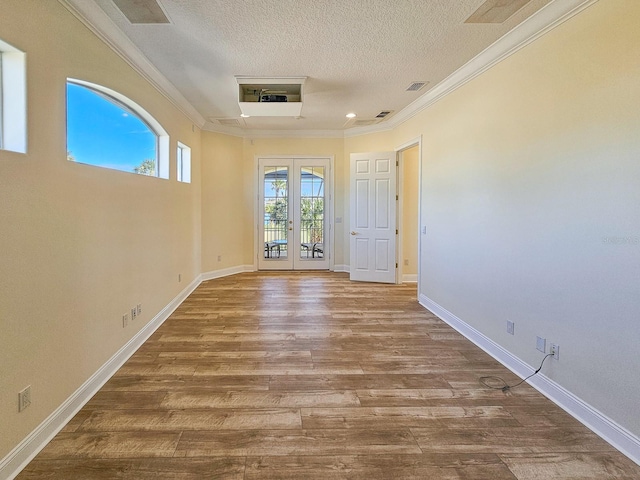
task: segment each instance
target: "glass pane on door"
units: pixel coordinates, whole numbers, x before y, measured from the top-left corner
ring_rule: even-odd
[[[264,203],[263,207],[264,215],[264,259],[287,259],[288,251],[289,213],[289,170],[287,166],[267,166],[264,170]]]
[[[299,258],[307,260],[319,260],[324,259],[325,220],[325,167],[300,167],[300,209],[299,213],[300,223],[300,239]]]

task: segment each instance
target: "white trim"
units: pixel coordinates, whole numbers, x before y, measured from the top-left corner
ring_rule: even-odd
[[[191,183],[191,148],[179,141],[177,141],[176,156],[176,177],[177,181],[184,183]]]
[[[339,138],[341,139],[345,137],[344,132],[340,130],[244,130],[243,134],[245,138]]]
[[[423,236],[423,198],[424,194],[423,185],[423,163],[422,158],[423,152],[422,135],[420,135],[418,143],[418,202],[418,235],[417,246],[418,250],[417,255],[417,284],[418,292],[420,292],[423,283],[422,266]],[[425,232],[426,235],[426,226],[424,226]]]
[[[180,92],[146,57],[95,2],[88,2],[84,0],[57,0],[102,41],[106,44],[130,66],[144,78],[188,118],[201,128],[206,122],[205,118],[186,99]]]
[[[403,193],[404,187],[404,160],[401,151],[395,149],[396,161],[396,196],[397,200],[395,205],[396,211],[396,284],[402,284],[404,280],[404,250],[403,246],[404,228],[404,197]]]
[[[209,119],[202,128],[202,130],[215,133],[219,133],[248,139],[271,138],[336,138],[343,139],[345,136],[343,130],[279,130],[257,129],[251,129],[234,126],[220,125]]]
[[[421,245],[422,237],[420,233],[421,229],[422,187],[422,134],[396,147],[395,149],[400,168],[398,172],[399,178],[398,186],[399,201],[398,206],[400,215],[398,225],[399,229],[398,244],[399,242],[397,264],[398,262],[398,277],[402,283],[409,282],[415,282],[419,284],[421,264]],[[418,185],[418,220],[417,224],[418,228],[417,236],[417,261],[418,271],[416,275],[409,276],[404,274],[403,242],[404,230],[404,216],[403,212],[404,206],[404,159],[402,154],[406,150],[418,146],[418,168],[419,172]],[[411,278],[415,277],[415,280],[408,280],[407,277]],[[418,284],[418,292],[420,290]]]
[[[420,112],[431,106],[457,89],[547,33],[597,2],[599,0],[557,0],[548,4],[481,52],[472,59],[412,103],[393,116],[390,120],[373,126],[357,127],[345,131],[345,137],[352,137],[366,134],[391,130],[408,120]]]
[[[201,128],[210,131],[248,138],[344,138],[392,130],[466,83],[592,5],[599,0],[556,0],[548,4],[488,47],[456,71],[387,121],[372,126],[358,127],[342,130],[251,130],[234,127],[218,126],[206,120],[186,99],[179,91],[144,55],[95,2],[87,2],[83,0],[57,0],[166,97],[170,101]]]
[[[23,153],[27,153],[27,88],[26,65],[26,54],[23,52],[0,40],[0,125],[1,131],[0,138],[2,150]]]
[[[213,133],[217,133],[242,138],[246,138],[250,137],[244,129],[237,127],[216,124],[211,121],[207,121],[201,128],[201,130]]]
[[[412,148],[412,147],[420,145],[422,140],[422,135],[419,136],[414,138],[410,140],[403,143],[395,148],[395,151],[398,152]]]
[[[193,281],[122,347],[50,415],[12,450],[0,463],[0,478],[14,479],[20,472],[100,389],[135,352],[162,324],[176,309],[201,283],[200,276]]]
[[[252,272],[256,270],[253,265],[242,265],[240,266],[232,267],[224,269],[216,270],[203,273],[200,276],[200,282],[206,281],[242,273]]]
[[[402,277],[402,283],[417,283],[418,279],[418,275],[416,274],[403,274]]]
[[[349,273],[350,271],[350,265],[342,264],[335,264],[333,270],[334,272],[345,273]]]
[[[529,384],[610,444],[635,462],[640,464],[640,437],[636,436],[596,409],[543,374],[539,374],[527,381]],[[532,374],[536,370],[519,358],[435,302],[424,295],[420,294],[419,303],[513,372],[523,378]]]
[[[263,251],[263,243],[260,239],[260,215],[261,207],[260,203],[261,199],[260,160],[265,159],[288,160],[295,163],[295,160],[315,159],[328,161],[329,167],[327,178],[325,181],[325,199],[328,196],[325,213],[327,220],[328,240],[328,267],[316,268],[309,268],[309,270],[327,270],[334,271],[335,245],[335,220],[334,216],[335,198],[335,155],[310,155],[306,154],[302,155],[284,155],[271,154],[267,155],[254,155],[254,191],[255,199],[253,212],[254,236],[255,240],[254,245],[254,271],[260,270],[259,261]]]

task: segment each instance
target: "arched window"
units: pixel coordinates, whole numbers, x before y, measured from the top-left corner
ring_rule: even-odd
[[[169,177],[168,158],[169,136],[155,119],[140,106],[123,95],[102,86],[75,79],[67,79],[67,157],[70,161],[140,174],[165,178]]]

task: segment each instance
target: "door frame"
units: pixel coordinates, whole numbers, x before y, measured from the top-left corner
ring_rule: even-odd
[[[400,145],[395,148],[396,156],[398,163],[398,180],[397,191],[399,199],[397,205],[398,210],[396,215],[398,232],[397,243],[397,258],[396,260],[398,265],[396,283],[401,285],[403,276],[403,237],[404,233],[403,216],[402,214],[404,205],[403,193],[404,183],[404,161],[402,152],[414,147],[418,146],[418,168],[419,172],[418,185],[418,234],[417,245],[418,249],[417,254],[417,288],[419,293],[421,291],[422,275],[422,265],[421,256],[422,248],[423,230],[422,213],[422,198],[423,194],[422,185],[422,134]]]
[[[334,215],[334,186],[335,164],[333,155],[254,155],[254,173],[253,206],[254,204],[253,217],[254,250],[253,263],[253,270],[258,272],[258,263],[259,255],[264,255],[264,243],[260,238],[259,234],[260,228],[259,221],[261,205],[260,204],[260,174],[259,163],[260,159],[267,159],[271,160],[276,159],[290,160],[295,164],[296,160],[302,161],[312,159],[328,160],[329,164],[329,173],[325,181],[326,203],[325,215],[327,219],[327,228],[326,237],[329,243],[328,248],[325,244],[325,255],[329,255],[329,270],[334,271],[335,234]]]

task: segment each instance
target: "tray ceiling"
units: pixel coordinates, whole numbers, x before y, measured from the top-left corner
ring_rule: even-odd
[[[544,0],[262,0],[62,0],[108,37],[122,35],[129,41],[123,48],[131,56],[147,60],[176,94],[206,121],[204,128],[223,131],[231,127],[241,133],[272,131],[307,131],[340,132],[362,125],[379,125],[389,120],[425,95],[492,44],[552,1]],[[240,117],[237,76],[262,77],[306,77],[303,108],[299,118]],[[408,89],[415,82],[426,83],[421,89]],[[146,22],[149,17],[151,23],[132,23],[127,16]],[[382,111],[393,112],[382,118],[375,117]],[[358,114],[353,120],[344,117],[350,112]],[[514,12],[507,7],[514,4],[520,7]]]

